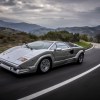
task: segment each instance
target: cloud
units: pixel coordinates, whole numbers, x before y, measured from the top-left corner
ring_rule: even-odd
[[[0,0],[0,5],[8,6],[12,6],[16,5],[16,1],[14,0]]]
[[[93,11],[94,12],[100,14],[100,7],[96,7]]]
[[[29,9],[42,9],[43,7],[38,5],[32,4],[28,4],[24,5],[24,8]]]
[[[72,26],[92,25],[94,24],[95,25],[100,23],[100,19],[99,21],[100,15],[100,0],[0,0],[0,17],[10,19],[19,20],[27,22],[32,23],[43,25],[49,27]]]

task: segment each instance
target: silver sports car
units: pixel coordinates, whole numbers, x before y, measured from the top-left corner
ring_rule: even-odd
[[[43,73],[44,73],[48,72],[51,68],[65,64],[73,62],[76,62],[80,64],[83,62],[84,55],[84,51],[85,51],[83,47],[77,45],[69,42],[53,41],[37,41],[30,43],[19,46],[16,46],[7,50],[0,54],[0,66],[8,70],[17,74],[20,74],[34,72],[39,71]]]

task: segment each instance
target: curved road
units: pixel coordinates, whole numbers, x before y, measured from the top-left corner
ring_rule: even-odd
[[[85,58],[83,64],[79,65],[75,64],[70,64],[59,67],[54,69],[48,73],[42,75],[34,73],[32,74],[20,75],[18,76],[2,68],[0,68],[0,100],[15,100],[19,99],[23,100],[27,100],[26,98],[22,98],[38,92],[45,89],[60,83],[84,72],[85,72],[90,69],[93,68],[99,64],[100,64],[100,44],[94,44],[94,48],[88,51],[86,51],[85,56]],[[37,96],[34,100],[72,100],[78,100],[76,99],[84,100],[91,99],[93,100],[100,99],[100,67],[98,67],[98,68],[84,76],[80,78],[75,80],[70,83],[60,87],[57,89],[51,91],[40,96]]]

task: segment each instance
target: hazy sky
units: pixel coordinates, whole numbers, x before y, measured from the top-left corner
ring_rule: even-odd
[[[47,27],[52,27],[57,28],[55,27],[76,26],[83,26],[87,25],[91,26],[100,25],[100,0],[0,0],[0,19],[9,21],[26,22],[30,23],[37,24]]]

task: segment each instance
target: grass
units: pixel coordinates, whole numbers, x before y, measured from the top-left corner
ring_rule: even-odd
[[[86,49],[88,49],[92,47],[92,44],[89,42],[87,42],[82,40],[79,42],[77,42],[75,43],[85,48]]]

